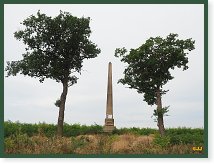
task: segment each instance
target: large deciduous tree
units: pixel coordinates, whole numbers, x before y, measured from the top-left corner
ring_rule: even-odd
[[[26,53],[23,54],[23,59],[18,61],[14,61],[8,62],[5,70],[7,71],[7,76],[15,76],[19,73],[25,75],[33,77],[38,77],[40,82],[43,82],[45,78],[49,78],[62,83],[63,89],[60,99],[58,102],[59,109],[58,124],[57,132],[58,136],[63,136],[63,130],[64,114],[66,98],[68,90],[68,87],[76,83],[78,78],[73,74],[76,72],[80,74],[84,58],[85,59],[95,58],[100,52],[100,49],[92,42],[89,39],[91,32],[89,25],[90,21],[90,18],[80,18],[73,16],[69,13],[60,11],[59,15],[55,17],[50,17],[43,14],[38,11],[36,16],[32,15],[23,21],[21,24],[24,25],[24,29],[15,32],[14,35],[15,38],[22,41],[26,46]]]
[[[177,38],[179,36],[176,34],[170,34],[165,38],[158,37],[152,38],[154,37],[149,38],[143,45],[135,49],[131,49],[128,54],[126,48],[117,48],[115,51],[115,57],[121,57],[121,61],[128,64],[124,71],[124,77],[117,82],[129,85],[129,88],[137,89],[137,93],[144,93],[144,100],[150,105],[157,105],[157,107],[154,111],[154,113],[157,117],[157,125],[159,129],[160,135],[163,136],[165,131],[164,126],[163,116],[167,111],[167,107],[162,107],[162,95],[166,93],[169,90],[164,90],[163,87],[168,81],[174,79],[170,72],[172,70],[176,67],[181,68],[184,70],[188,69],[187,62],[188,64],[188,59],[187,55],[189,51],[193,50],[195,41],[191,39],[181,40]]]

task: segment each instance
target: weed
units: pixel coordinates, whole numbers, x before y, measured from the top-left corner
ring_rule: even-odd
[[[153,141],[153,144],[157,146],[160,146],[161,148],[165,148],[169,146],[170,142],[170,137],[168,136],[160,136],[159,134],[157,135],[156,135]]]
[[[194,154],[199,154],[204,152],[197,152],[192,150],[192,147],[197,146],[204,147],[204,139],[203,137],[204,133],[203,129],[177,128],[166,129],[166,136],[162,137],[158,134],[158,130],[149,128],[127,128],[115,129],[112,134],[105,134],[102,130],[102,126],[96,124],[89,126],[77,124],[70,125],[65,123],[64,130],[64,137],[60,138],[55,136],[56,129],[56,125],[43,123],[35,124],[28,124],[8,121],[4,123],[4,141],[5,153],[12,154]]]

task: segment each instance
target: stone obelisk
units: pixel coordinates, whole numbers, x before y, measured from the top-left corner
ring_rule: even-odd
[[[113,115],[113,101],[112,86],[112,64],[113,63],[109,62],[108,69],[108,79],[107,94],[106,112],[105,124],[103,129],[105,133],[106,132],[111,132],[115,129]]]

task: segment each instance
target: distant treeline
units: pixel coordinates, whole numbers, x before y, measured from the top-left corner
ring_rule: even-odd
[[[9,137],[14,135],[25,134],[29,136],[30,137],[36,135],[43,135],[47,137],[52,137],[56,135],[57,125],[51,124],[42,123],[36,124],[23,123],[7,121],[5,122],[4,123],[4,138]],[[203,144],[204,142],[204,129],[198,128],[187,128],[183,127],[185,128],[172,128],[166,129],[166,134],[170,139],[170,143],[177,144]],[[103,126],[97,124],[88,126],[87,125],[73,124],[72,125],[65,123],[63,128],[64,128],[63,136],[68,137],[75,137],[79,135],[92,134],[103,134]],[[147,128],[138,128],[132,127],[134,128],[125,128],[115,129],[113,133],[115,135],[129,134],[142,135],[158,135],[158,131],[157,129]]]

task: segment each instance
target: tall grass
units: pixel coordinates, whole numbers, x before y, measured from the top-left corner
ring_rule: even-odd
[[[89,126],[77,124],[70,125],[66,123],[64,125],[64,137],[60,139],[56,135],[57,125],[43,123],[35,124],[31,124],[8,121],[4,122],[5,152],[8,153],[25,153],[29,154],[60,153],[89,154],[125,154],[169,154],[202,153],[200,152],[193,152],[192,147],[195,146],[204,146],[204,130],[199,128],[192,129],[190,128],[174,128],[166,129],[166,137],[160,137],[158,130],[150,128],[127,128],[115,129],[112,134],[107,134],[102,131],[103,127],[99,125],[93,125]]]
[[[56,125],[43,123],[35,124],[22,123],[16,122],[15,122],[8,121],[4,122],[4,137],[8,137],[17,133],[21,134],[25,134],[29,136],[30,137],[38,134],[43,135],[49,137],[53,137],[56,133],[57,127]],[[171,129],[166,129],[166,134],[170,139],[170,143],[175,144],[199,144],[204,142],[203,140],[203,136],[204,130],[199,128],[192,129],[190,128],[169,128]],[[64,127],[64,132],[63,136],[68,137],[74,137],[79,135],[92,134],[102,134],[103,132],[103,127],[100,125],[96,125],[98,124],[88,126],[84,125],[76,124],[68,125],[70,124],[65,123],[63,129]],[[138,128],[132,127],[134,128],[128,128],[114,129],[113,134],[121,135],[126,134],[143,135],[147,135],[147,136],[152,134],[156,135],[158,134],[158,130],[157,129],[147,128]]]
[[[114,135],[97,134],[95,135],[82,135],[75,137],[64,137],[60,138],[56,137],[49,137],[37,135],[35,136],[29,137],[23,134],[19,134],[5,138],[4,145],[5,143],[5,153],[12,154],[198,154],[204,152],[196,152],[192,150],[193,144],[181,144],[175,145],[169,144],[167,138],[157,138],[154,136],[141,136],[132,134]]]
[[[53,124],[48,124],[44,123],[34,124],[23,123],[7,121],[5,122],[4,123],[4,137],[8,137],[17,133],[26,134],[31,137],[32,136],[39,134],[44,135],[48,137],[55,136],[56,134],[57,126]],[[86,134],[98,134],[102,133],[103,126],[97,125],[98,124],[88,126],[84,125],[76,124],[70,125],[66,123],[64,123],[63,130],[64,128],[64,133],[62,134],[66,137],[76,136]]]

